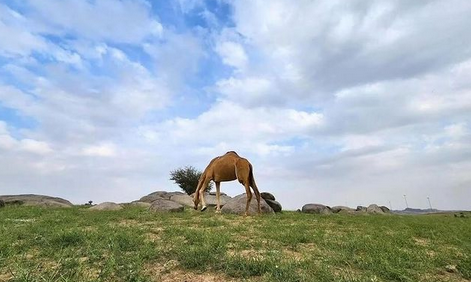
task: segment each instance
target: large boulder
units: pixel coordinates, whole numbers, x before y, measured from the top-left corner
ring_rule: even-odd
[[[184,195],[184,193],[180,192],[173,192],[161,191],[157,191],[152,193],[151,193],[139,199],[138,201],[142,202],[146,202],[151,203],[156,200],[159,199],[165,199],[169,200],[173,195]]]
[[[390,209],[388,207],[384,206],[380,206],[381,210],[385,213],[390,213]]]
[[[150,207],[149,208],[150,211],[159,212],[183,212],[184,208],[184,206],[180,204],[170,200],[164,199],[158,199],[154,201],[153,201]]]
[[[377,205],[376,204],[372,204],[367,207],[367,213],[376,214],[384,214],[383,210]]]
[[[306,213],[321,214],[331,214],[332,212],[330,207],[320,204],[307,204],[302,207],[302,212]]]
[[[20,195],[8,195],[0,196],[0,200],[7,204],[13,204],[33,206],[54,207],[72,207],[73,205],[72,203],[64,199],[56,197],[52,197],[48,196],[31,194],[24,194]]]
[[[221,210],[223,213],[234,214],[244,214],[245,212],[247,197],[245,193],[237,196],[227,201]],[[249,207],[249,214],[258,214],[258,204],[256,199],[253,194]],[[262,197],[261,202],[261,213],[274,213],[273,209],[265,201]]]
[[[210,207],[217,206],[217,196],[213,194],[207,193],[205,193],[204,196],[205,201],[207,206]],[[226,195],[222,195],[221,193],[220,198],[220,206],[223,207],[226,203],[232,199],[232,198]]]
[[[110,202],[104,202],[90,208],[89,210],[100,211],[111,211],[120,210],[124,208],[120,205],[116,203]]]
[[[172,195],[170,198],[171,201],[178,203],[185,206],[190,206],[190,207],[194,206],[193,198],[186,194],[181,194],[183,195]]]
[[[335,206],[331,208],[332,212],[335,213],[353,213],[355,210],[352,208],[345,206]]]
[[[266,200],[270,200],[274,201],[276,200],[273,194],[272,194],[268,192],[262,192],[261,195],[262,198]]]
[[[132,206],[144,208],[149,208],[151,205],[151,203],[146,202],[134,201],[129,204],[131,206]]]
[[[361,213],[365,213],[367,212],[367,208],[363,206],[357,206],[356,210],[354,211]]]
[[[264,199],[267,204],[275,211],[273,212],[280,212],[282,211],[282,207],[280,203],[274,200],[268,199]]]

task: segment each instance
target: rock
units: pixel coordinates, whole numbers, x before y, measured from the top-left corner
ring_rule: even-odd
[[[275,201],[276,200],[273,194],[272,194],[268,192],[262,192],[261,195],[262,198],[266,200],[269,199],[267,200],[271,200]]]
[[[335,206],[331,208],[332,212],[335,213],[353,213],[355,210],[352,208],[345,206]]]
[[[302,207],[302,212],[306,213],[323,214],[331,214],[332,212],[330,207],[320,204],[307,204]]]
[[[222,213],[234,214],[238,214],[242,215],[245,213],[246,201],[246,193],[237,196],[231,199],[224,205],[222,209]],[[249,207],[249,214],[253,215],[258,214],[258,207],[257,200],[253,194]],[[263,198],[261,198],[261,213],[274,213],[273,209],[269,206]]]
[[[204,196],[205,201],[207,206],[209,207],[216,206],[217,204],[217,197],[208,193],[205,193]],[[220,206],[223,207],[226,203],[232,199],[232,198],[226,195],[222,195],[221,193],[220,198]]]
[[[357,206],[356,210],[354,211],[359,212],[365,212],[366,213],[367,212],[367,208],[363,206]]]
[[[372,204],[367,207],[367,213],[378,214],[384,214],[383,210],[377,205],[376,204]]]
[[[128,205],[135,206],[144,208],[148,208],[152,205],[151,204],[147,202],[134,201],[132,202]]]
[[[227,196],[227,194],[223,192],[221,192],[220,195],[223,196]],[[216,192],[209,192],[210,195],[216,195]]]
[[[181,204],[181,205],[193,207],[194,205],[193,198],[186,194],[182,194],[184,195],[174,195],[170,197],[170,200],[177,203]]]
[[[0,196],[0,200],[1,200],[6,204],[13,204],[33,206],[54,207],[72,207],[73,205],[72,203],[64,199],[56,197],[52,197],[48,196],[31,194],[24,194],[22,195],[10,195]]]
[[[388,207],[384,206],[380,206],[380,208],[383,212],[384,213],[390,213],[390,209]]]
[[[282,211],[282,207],[280,203],[274,200],[268,199],[264,199],[267,204],[275,211],[273,212],[280,212]]]
[[[457,271],[457,267],[454,265],[449,265],[445,266],[446,271],[450,273],[456,273]]]
[[[99,204],[90,208],[89,210],[102,211],[111,211],[120,210],[124,208],[120,205],[112,202],[105,202],[100,204]]]
[[[153,202],[149,208],[150,211],[159,212],[183,212],[184,210],[184,206],[180,204],[170,200],[162,199],[158,199]]]
[[[0,200],[0,208],[4,207],[5,206],[5,202],[2,200]]]
[[[156,200],[159,199],[165,199],[169,200],[173,195],[185,195],[185,193],[179,192],[173,192],[161,191],[158,191],[151,193],[139,199],[138,201],[143,202],[151,203]]]

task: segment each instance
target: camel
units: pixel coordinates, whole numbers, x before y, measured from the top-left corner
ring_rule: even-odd
[[[261,213],[260,193],[256,185],[253,175],[253,170],[252,166],[248,160],[239,156],[235,151],[230,151],[222,156],[212,159],[204,171],[199,180],[197,188],[194,195],[194,209],[197,210],[201,199],[202,206],[201,211],[204,211],[207,207],[204,198],[204,190],[212,179],[216,185],[216,194],[217,202],[216,213],[220,213],[220,183],[223,182],[237,180],[245,187],[247,198],[245,213],[247,217],[249,207],[252,197],[250,186],[253,189],[258,203],[258,213]]]

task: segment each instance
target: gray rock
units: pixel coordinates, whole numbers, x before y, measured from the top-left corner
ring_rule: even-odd
[[[194,206],[193,198],[186,194],[182,194],[184,195],[172,195],[170,198],[171,201],[178,203],[185,206],[190,206],[190,207]]]
[[[331,214],[332,212],[330,208],[330,207],[320,204],[307,204],[302,207],[302,212],[306,213],[323,214]]]
[[[206,204],[208,207],[212,207],[217,205],[217,199],[216,195],[208,194],[210,193],[206,193],[205,192],[204,197]],[[221,193],[220,198],[220,204],[222,208],[226,203],[232,199],[232,198],[226,195],[222,195]]]
[[[274,200],[266,199],[264,199],[269,206],[275,211],[273,212],[280,212],[282,211],[282,207],[280,203]]]
[[[222,209],[222,213],[233,214],[239,214],[241,215],[245,213],[246,203],[246,193],[237,196],[233,198],[226,203]],[[258,214],[258,207],[257,200],[253,194],[249,207],[249,214],[253,215]],[[269,206],[263,198],[261,198],[261,212],[271,214],[269,213],[274,213],[273,209]]]
[[[390,209],[388,207],[384,206],[380,206],[381,210],[385,213],[390,213]]]
[[[184,210],[184,206],[180,204],[170,200],[164,199],[158,199],[153,202],[149,208],[150,211],[159,212],[183,212]]]
[[[23,194],[21,195],[8,195],[0,196],[0,200],[1,200],[6,204],[15,204],[32,206],[55,207],[72,207],[73,205],[72,203],[64,199],[56,197],[52,197],[48,196],[31,194]]]
[[[134,201],[132,202],[128,205],[135,206],[144,208],[148,208],[152,205],[151,204],[147,202]]]
[[[138,201],[142,202],[146,202],[151,203],[156,200],[159,199],[165,199],[169,200],[173,195],[185,195],[185,193],[179,192],[173,192],[161,191],[157,191],[152,193],[151,193],[139,199]]]
[[[378,214],[384,214],[383,210],[377,205],[376,204],[372,204],[367,207],[367,213]]]
[[[353,213],[355,210],[352,208],[345,206],[335,206],[331,208],[332,212],[335,213]]]
[[[4,207],[5,206],[5,202],[2,200],[0,200],[0,208]]]
[[[268,192],[262,192],[261,195],[262,198],[266,200],[269,199],[267,200],[271,200],[275,201],[276,200],[273,194],[272,194]]]
[[[106,202],[99,204],[90,208],[89,210],[100,211],[111,211],[120,210],[124,208],[120,205],[116,203],[110,202]]]
[[[227,196],[227,194],[223,192],[221,192],[220,195],[223,196]],[[216,192],[209,192],[210,195],[216,195]]]
[[[356,210],[354,211],[359,212],[365,212],[366,213],[367,212],[367,208],[363,206],[357,206]]]

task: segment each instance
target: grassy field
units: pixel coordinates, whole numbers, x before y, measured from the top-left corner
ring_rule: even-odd
[[[0,208],[0,281],[255,281],[469,281],[471,277],[471,217],[457,218],[452,215],[399,216],[395,215],[330,215],[326,216],[286,212],[275,215],[245,217],[188,211],[178,214],[158,214],[134,207],[112,212],[89,211],[83,207],[64,209],[52,209],[16,206]]]

